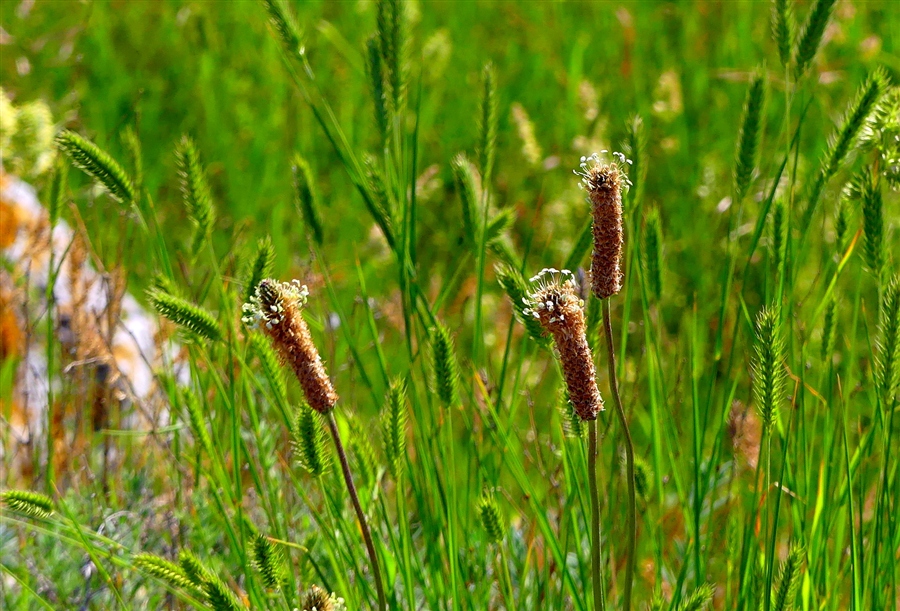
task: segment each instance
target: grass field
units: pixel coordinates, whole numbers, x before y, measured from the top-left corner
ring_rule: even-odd
[[[173,362],[155,371],[168,418],[148,431],[121,425],[140,404],[109,405],[101,420],[83,417],[99,384],[71,374],[52,301],[32,312],[25,335],[46,354],[53,388],[28,469],[0,453],[0,489],[34,491],[0,493],[0,607],[12,609],[309,609],[313,584],[344,599],[347,609],[467,609],[864,610],[900,608],[900,301],[900,11],[890,2],[661,2],[158,2],[3,2],[0,6],[0,79],[16,108],[41,98],[49,105],[60,150],[51,168],[28,173],[15,139],[4,141],[3,168],[21,173],[82,237],[95,264],[118,274],[182,349]],[[590,291],[592,192],[579,189],[579,159],[604,150],[624,152],[630,187],[623,190],[622,291],[602,300]],[[523,305],[543,267],[573,270],[575,319],[582,313],[597,387],[607,406],[596,421],[579,419],[565,350]],[[264,276],[309,286],[303,318],[322,358],[329,380],[279,363],[279,341],[266,308],[242,321],[243,306]],[[4,353],[0,369],[0,445],[9,450],[19,354]],[[8,260],[0,273],[28,301],[37,297]],[[280,317],[294,317],[298,294],[277,286]],[[337,403],[311,393],[308,385],[333,384]],[[255,304],[271,305],[264,285]]]

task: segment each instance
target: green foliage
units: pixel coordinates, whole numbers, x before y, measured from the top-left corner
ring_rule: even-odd
[[[134,179],[135,193],[142,194],[144,186],[144,171],[143,152],[140,140],[137,133],[132,125],[128,125],[121,131],[121,140],[128,153]]]
[[[10,489],[0,492],[0,502],[12,510],[33,517],[46,518],[53,514],[54,510],[54,505],[53,500],[42,494],[25,490],[17,490]]]
[[[265,376],[277,397],[286,402],[287,396],[287,392],[282,368],[277,354],[272,346],[270,341],[261,333],[252,333],[249,337],[251,348],[258,358]]]
[[[183,201],[189,217],[195,228],[195,232],[192,249],[195,254],[199,251],[203,244],[209,237],[215,222],[215,212],[205,171],[201,165],[199,154],[193,141],[189,136],[183,135],[175,149],[176,164],[178,168]]]
[[[375,484],[379,474],[379,466],[373,446],[370,440],[371,432],[365,428],[359,418],[353,418],[350,422],[350,433],[348,444],[353,460],[354,473],[358,474],[359,480],[365,487]]]
[[[752,78],[745,101],[739,136],[736,149],[733,192],[735,203],[742,201],[748,189],[753,172],[756,167],[763,126],[763,116],[766,93],[766,83],[763,70],[759,69]]]
[[[465,154],[459,153],[451,162],[455,185],[460,200],[462,216],[464,237],[468,242],[473,243],[478,234],[476,228],[481,227],[481,218],[478,212],[478,190],[475,177],[475,171]]]
[[[295,203],[309,231],[317,245],[322,246],[324,235],[321,217],[319,211],[320,207],[311,169],[307,161],[300,155],[296,154],[292,165]]]
[[[627,131],[623,148],[624,155],[632,161],[629,172],[629,178],[632,184],[626,194],[629,209],[642,204],[648,169],[647,150],[648,133],[643,118],[639,115],[633,115],[627,124]]]
[[[113,198],[122,203],[131,204],[135,199],[135,192],[132,181],[118,163],[109,155],[92,142],[71,131],[67,130],[59,133],[56,139],[57,146],[70,160],[77,167],[93,178],[104,187]]]
[[[505,233],[512,225],[515,219],[515,210],[506,208],[495,215],[488,223],[485,229],[485,241],[490,244],[502,238]]]
[[[256,288],[263,279],[271,276],[275,258],[275,251],[270,236],[266,236],[257,241],[256,253],[245,282],[244,297],[243,303],[248,303],[255,292]]]
[[[217,320],[209,313],[190,302],[157,289],[151,289],[148,293],[148,297],[156,311],[164,317],[204,338],[213,341],[219,341],[223,335],[222,330]]]
[[[183,403],[186,408],[191,429],[195,439],[207,456],[213,454],[213,445],[212,440],[206,426],[205,418],[199,401],[193,392],[185,390],[180,393]]]
[[[646,218],[643,235],[642,261],[647,279],[651,295],[657,303],[661,299],[662,291],[662,235],[661,222],[658,208],[651,208]]]
[[[48,216],[51,227],[55,227],[58,221],[60,213],[64,205],[66,197],[68,173],[68,166],[60,160],[56,160],[51,176],[47,199]]]
[[[831,362],[834,353],[836,330],[836,299],[833,294],[829,299],[828,303],[826,307],[822,334],[821,351],[820,355],[823,362]]]
[[[478,158],[478,169],[486,187],[492,175],[496,149],[497,129],[497,110],[496,76],[494,66],[489,63],[482,69],[482,97],[480,103],[478,148],[477,152]]]
[[[787,228],[786,210],[783,200],[777,200],[774,205],[772,216],[772,249],[771,253],[773,264],[777,277],[781,277],[784,272],[784,266],[786,254]]]
[[[366,154],[364,161],[367,187],[370,197],[365,200],[369,211],[377,225],[384,235],[387,242],[393,248],[395,244],[395,235],[393,215],[384,175],[376,158]]]

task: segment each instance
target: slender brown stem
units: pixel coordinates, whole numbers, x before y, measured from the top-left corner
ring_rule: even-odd
[[[589,432],[589,446],[588,455],[589,477],[589,487],[591,506],[591,540],[592,580],[595,611],[604,611],[604,600],[602,576],[601,538],[599,496],[597,481],[598,427],[597,418],[588,422]]]
[[[379,604],[380,611],[387,611],[387,602],[379,563],[368,523],[360,503],[357,491],[353,481],[344,447],[341,440],[333,412],[329,412],[326,419],[337,450],[345,483],[351,498],[358,519],[372,567]]]
[[[625,443],[626,463],[626,476],[628,488],[627,533],[627,560],[622,610],[630,611],[636,560],[636,506],[634,452],[633,442],[630,433],[625,412],[621,401],[616,374],[615,355],[613,340],[609,300],[605,299],[603,303],[603,316],[608,355],[609,378],[617,415],[623,430]]]

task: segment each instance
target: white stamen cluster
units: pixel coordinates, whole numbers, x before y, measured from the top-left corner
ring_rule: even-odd
[[[596,172],[596,167],[606,165],[600,155],[610,154],[608,150],[603,150],[599,153],[594,153],[588,157],[582,156],[580,159],[579,169],[573,170],[574,174],[581,177],[579,183],[579,187],[584,190],[589,192],[600,187],[597,181],[605,180],[606,172]],[[630,180],[627,176],[626,165],[633,165],[632,160],[628,159],[623,153],[616,151],[611,153],[615,160],[611,163],[619,170],[619,174],[622,176],[621,182],[626,188],[633,186]]]
[[[251,328],[258,328],[263,325],[270,330],[284,321],[285,303],[290,302],[297,307],[302,307],[306,305],[309,293],[308,288],[295,279],[288,283],[265,280],[259,284],[248,302],[242,305],[243,316],[241,320]]]
[[[569,270],[558,270],[554,268],[546,268],[530,279],[530,284],[535,285],[533,291],[528,297],[522,298],[526,306],[525,314],[540,320],[543,312],[550,313],[549,323],[565,322],[565,312],[573,305],[583,308],[583,301],[576,296],[576,287],[574,274]],[[546,290],[551,287],[557,290]]]

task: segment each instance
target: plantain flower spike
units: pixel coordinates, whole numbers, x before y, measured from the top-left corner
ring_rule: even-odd
[[[338,396],[330,380],[302,315],[302,308],[306,305],[309,292],[307,287],[294,280],[290,283],[264,279],[259,283],[249,301],[243,305],[243,322],[252,327],[259,327],[271,340],[284,363],[292,368],[301,386],[310,407],[321,414],[326,414],[331,411],[338,400]]]
[[[596,383],[594,362],[587,340],[583,301],[577,296],[574,276],[571,271],[547,268],[529,280],[534,290],[523,300],[526,306],[525,313],[537,319],[545,331],[552,336],[560,359],[571,403],[579,418],[586,421],[595,420],[604,407],[602,398]]]
[[[585,190],[592,209],[593,252],[591,266],[592,291],[599,299],[605,299],[621,291],[623,274],[621,268],[623,239],[622,204],[622,191],[632,185],[624,169],[633,162],[619,152],[613,152],[613,162],[605,163],[596,152],[589,157],[581,157],[580,167],[573,172],[581,178],[580,187]]]

